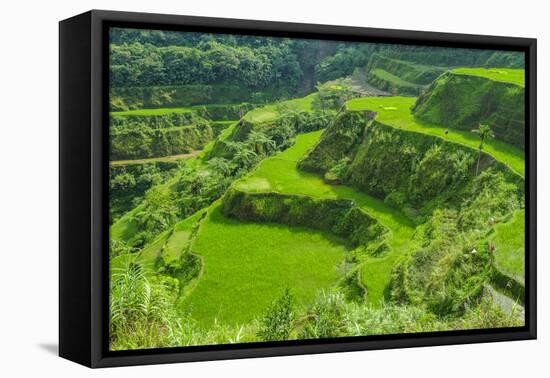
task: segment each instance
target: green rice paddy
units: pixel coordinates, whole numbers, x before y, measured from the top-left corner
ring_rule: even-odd
[[[457,68],[452,70],[453,73],[478,76],[486,78],[497,81],[509,83],[519,85],[523,87],[525,86],[525,71],[522,69],[498,68]]]
[[[305,153],[316,144],[320,137],[321,131],[298,135],[295,145],[283,152],[262,162],[256,170],[249,176],[236,183],[237,188],[247,191],[273,191],[284,193],[306,195],[318,198],[342,198],[354,200],[362,209],[377,219],[382,224],[390,229],[391,233],[390,245],[392,250],[383,257],[377,258],[370,258],[362,267],[362,280],[368,291],[367,300],[373,304],[380,304],[384,296],[384,291],[390,279],[391,270],[394,263],[410,245],[414,229],[412,222],[398,210],[390,207],[380,200],[345,185],[329,185],[319,175],[301,171],[297,167],[297,162]]]
[[[278,104],[272,104],[257,108],[250,111],[243,117],[246,121],[257,123],[261,123],[271,121],[275,119],[278,115],[277,109],[281,107],[285,108],[286,107],[292,110],[305,111],[310,111],[312,106],[313,101],[317,95],[315,92],[309,95],[302,98],[294,99],[282,102]]]
[[[222,215],[216,202],[210,209],[208,215],[203,222],[199,233],[193,245],[193,252],[203,257],[204,264],[202,274],[195,288],[180,304],[180,310],[188,312],[203,325],[209,325],[216,321],[231,324],[241,324],[250,321],[264,313],[269,304],[289,288],[301,307],[312,301],[320,289],[332,287],[338,279],[337,266],[344,259],[345,248],[342,242],[329,235],[309,229],[275,224],[265,224],[249,223],[227,218]]]
[[[524,282],[525,272],[525,233],[517,230],[525,230],[525,210],[518,210],[512,214],[511,218],[507,222],[495,225],[495,233],[489,239],[495,244],[495,261],[500,271],[521,282]]]

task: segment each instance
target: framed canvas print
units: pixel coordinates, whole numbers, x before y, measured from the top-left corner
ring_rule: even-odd
[[[92,11],[60,22],[60,356],[91,367],[144,364],[529,339],[536,338],[536,40],[532,39],[101,11]]]

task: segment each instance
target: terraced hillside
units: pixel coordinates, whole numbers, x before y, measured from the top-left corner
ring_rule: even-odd
[[[367,75],[366,79],[368,83],[391,94],[398,94],[416,96],[420,94],[423,88],[429,84],[439,76],[445,72],[446,68],[419,64],[391,58],[380,54],[374,54],[371,58],[366,68]]]
[[[450,128],[469,131],[477,127],[479,123],[489,125],[494,131],[496,138],[510,144],[523,149],[525,143],[524,70],[518,69],[457,69],[447,73],[436,80],[420,97],[413,109],[415,116],[422,121],[445,125]]]
[[[483,172],[494,185],[493,190],[502,192],[503,208],[498,213],[488,209],[495,217],[490,222],[507,222],[513,211],[523,207],[522,199],[524,187],[521,159],[522,153],[518,150],[513,156],[507,153],[508,148],[500,150],[502,143],[498,143],[496,149],[491,151],[492,155],[477,151],[474,143],[470,143],[462,136],[443,132],[443,128],[433,125],[425,127],[421,124],[416,124],[411,116],[398,116],[402,98],[385,97],[353,100],[348,103],[349,113],[340,116],[341,120],[330,126],[314,149],[300,163],[300,168],[324,174],[325,181],[332,180],[334,171],[340,172],[338,180],[371,194],[401,209],[417,224],[430,223],[440,209],[452,209],[458,213],[485,212],[484,208],[471,209],[472,204],[481,205],[478,200],[472,200],[471,195],[486,196],[485,192],[473,193],[481,174],[475,169],[476,161],[482,161]],[[502,273],[502,255],[512,250],[516,258],[506,257],[508,263],[516,266],[516,272],[521,272],[524,252],[520,247],[521,240],[517,240],[510,249],[501,241],[498,246],[490,243],[501,262],[496,264],[498,272]],[[508,284],[515,288],[514,299],[518,297],[521,287],[511,274],[506,274],[498,279],[497,274],[493,283],[504,289]],[[483,241],[483,228],[491,233],[492,227],[476,223],[469,225],[463,218],[464,225],[457,227],[468,233],[468,228],[473,227],[474,238]],[[498,226],[497,229],[517,226],[519,230],[524,229],[519,222],[524,220],[514,212],[514,221],[509,221],[510,226]],[[508,194],[515,198],[511,203],[506,200]],[[462,164],[462,173],[456,169]],[[349,130],[355,130],[350,136]]]
[[[426,122],[416,118],[414,111],[412,110],[417,108],[416,98],[404,97],[377,98],[373,97],[371,98],[357,99],[351,100],[348,104],[348,109],[354,111],[373,111],[377,113],[376,119],[382,123],[387,124],[400,129],[431,135],[476,149],[479,147],[479,136],[475,133],[471,131],[475,126],[467,130],[459,130],[453,129],[444,124]],[[524,152],[520,149],[496,139],[490,139],[484,143],[484,151],[510,167],[517,173],[523,176],[525,171]]]
[[[138,33],[114,30],[112,39],[110,138],[110,347],[114,350],[410,333],[523,326],[525,291],[525,161],[523,147],[523,77],[518,53],[430,47],[345,43],[172,32]]]
[[[300,136],[293,147],[278,155],[263,161],[254,173],[235,184],[235,189],[253,193],[283,193],[299,195],[322,199],[348,199],[354,202],[359,208],[372,217],[382,226],[392,233],[382,238],[374,237],[365,245],[372,251],[375,256],[364,255],[360,258],[367,261],[357,273],[360,280],[367,287],[368,295],[364,295],[373,304],[379,304],[384,296],[384,291],[390,280],[391,269],[396,258],[410,246],[414,229],[413,222],[398,210],[390,207],[380,200],[347,186],[341,185],[331,185],[325,182],[321,176],[300,170],[298,164],[308,151],[316,145],[321,135],[318,131]],[[383,253],[388,246],[392,250],[388,253]],[[377,274],[368,274],[369,270]]]
[[[306,311],[320,289],[342,291],[350,301],[366,302],[375,308],[389,301],[420,301],[410,293],[425,290],[419,284],[402,281],[404,276],[414,276],[416,267],[410,262],[430,246],[422,236],[426,227],[440,217],[440,211],[452,197],[451,191],[460,193],[452,211],[465,212],[479,210],[478,200],[465,200],[467,195],[481,178],[493,183],[487,189],[515,199],[512,203],[498,203],[503,219],[521,206],[522,178],[521,151],[496,140],[489,141],[483,153],[483,174],[476,178],[472,172],[477,153],[477,142],[474,136],[464,132],[445,133],[445,127],[416,121],[410,110],[412,98],[394,97],[350,99],[346,111],[337,115],[327,129],[298,135],[292,147],[262,161],[253,172],[236,181],[222,199],[175,226],[169,233],[162,233],[138,254],[138,262],[179,279],[178,310],[199,320],[199,326],[207,328],[214,322],[236,326],[254,321],[270,302],[291,286],[299,309]],[[484,233],[494,231],[489,238],[497,247],[496,274],[490,284],[508,295],[515,295],[505,288],[513,278],[521,263],[521,241],[510,249],[504,240],[506,227],[516,227],[522,220],[517,209],[512,220],[475,232],[479,250],[487,248],[482,242]],[[360,242],[353,243],[341,214],[348,214],[354,206],[371,220],[359,234],[363,236]],[[242,118],[258,130],[278,119],[279,114],[272,106],[254,110]],[[465,165],[462,175],[444,178],[454,157],[458,156]],[[407,178],[430,174],[433,178],[417,188],[408,186]],[[324,206],[314,201],[349,201],[350,208]],[[112,236],[128,234],[122,226],[132,216],[113,226]],[[434,148],[452,157],[449,161],[433,159]],[[295,103],[305,111],[311,106],[311,97]],[[238,135],[234,130],[242,125],[234,124],[220,139]],[[412,172],[407,170],[407,159],[421,162]],[[429,262],[431,270],[450,255]],[[333,168],[344,161],[344,175]],[[420,168],[429,161],[430,171],[413,171]],[[359,225],[357,218],[350,218],[349,225]],[[380,169],[388,164],[399,170]],[[198,157],[208,160],[209,151]],[[307,213],[308,206],[319,215]],[[175,184],[166,183],[166,191]],[[264,285],[261,291],[256,291],[257,285]],[[118,258],[120,267],[126,260]],[[403,156],[398,150],[409,151]],[[279,206],[290,201],[288,207]]]

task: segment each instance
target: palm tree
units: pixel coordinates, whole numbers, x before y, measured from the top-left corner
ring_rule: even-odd
[[[476,176],[477,176],[479,168],[480,161],[481,155],[483,148],[484,142],[489,139],[494,137],[494,134],[489,125],[481,124],[480,123],[477,129],[473,129],[472,132],[476,133],[480,136],[479,154],[476,169]]]

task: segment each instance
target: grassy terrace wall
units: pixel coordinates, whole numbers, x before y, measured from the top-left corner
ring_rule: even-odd
[[[452,72],[448,72],[435,81],[418,99],[413,108],[414,115],[420,120],[462,130],[471,130],[478,127],[480,123],[490,125],[495,134],[496,138],[518,147],[524,149],[525,122],[524,103],[524,88],[520,85],[494,80],[484,77]]]
[[[128,112],[113,113],[110,116],[110,124],[114,131],[124,128],[130,128],[138,126],[145,126],[153,128],[164,128],[181,126],[190,124],[202,119],[193,112],[184,108],[182,111],[162,112],[149,114]]]
[[[326,129],[323,133],[319,142],[299,163],[299,168],[308,171],[320,173],[325,173],[340,160],[353,154],[356,148],[363,139],[366,123],[375,117],[376,113],[369,111],[364,112],[345,112],[340,114]]]
[[[476,173],[479,152],[469,147],[429,135],[397,129],[374,120],[367,124],[364,132],[367,136],[358,147],[351,162],[348,173],[348,180],[352,185],[382,198],[397,192],[402,194],[414,203],[422,203],[428,201],[450,189],[454,191],[471,179]],[[479,161],[479,172],[490,168],[502,172],[509,181],[523,188],[523,178],[511,171],[508,167],[482,151]]]
[[[394,95],[400,94],[398,95],[418,96],[423,86],[408,82],[393,74],[382,69],[377,68],[367,72],[366,79],[368,83],[376,88]]]
[[[420,94],[423,88],[445,72],[445,68],[417,64],[410,62],[394,59],[378,54],[374,54],[369,61],[366,70],[366,78],[369,83],[377,88],[390,93],[416,96]]]
[[[343,237],[351,243],[353,247],[366,244],[382,237],[388,230],[375,219],[357,207],[353,201],[345,199],[316,199],[306,196],[283,194],[274,192],[258,193],[250,193],[232,188],[226,194],[223,198],[221,210],[224,215],[246,221],[280,223],[288,225],[309,227],[315,229],[329,232],[337,236]]]
[[[316,146],[304,158],[299,164],[300,169],[321,173],[326,173],[344,159],[348,162],[341,181],[362,191],[378,197],[399,208],[411,207],[417,210],[428,204],[430,208],[451,199],[444,196],[456,195],[476,174],[479,154],[478,150],[431,135],[399,129],[382,123],[374,119],[375,112],[361,112],[349,111],[340,115],[327,129]],[[523,191],[524,179],[512,171],[504,164],[496,160],[488,154],[482,153],[479,162],[479,173],[490,168],[502,173],[507,180],[517,186],[519,192]]]
[[[111,150],[111,160],[138,159],[167,156],[188,153],[203,147],[214,138],[213,122],[199,115],[200,114],[206,115],[208,110],[204,109],[175,108],[177,109],[148,109],[137,111],[118,112],[110,114]],[[223,108],[225,116],[232,115],[232,108],[227,109]],[[227,127],[225,124],[217,128]],[[221,116],[222,111],[218,110]]]
[[[246,141],[252,131],[262,133],[274,142],[278,149],[286,149],[293,143],[292,139],[298,134],[319,130],[325,127],[333,111],[329,110],[326,115],[314,111],[313,104],[316,94],[311,94],[302,98],[281,102],[276,105],[273,104],[255,108],[250,111],[235,124],[227,128],[213,144],[207,155],[209,158],[218,157],[229,158],[234,152],[231,144]],[[287,108],[288,114],[283,110]]]
[[[371,71],[377,69],[381,69],[394,75],[407,82],[419,85],[428,85],[439,76],[445,72],[445,68],[417,64],[410,62],[394,59],[378,54],[374,54],[371,58],[367,67],[367,71]]]
[[[189,153],[205,146],[213,137],[213,132],[208,122],[202,122],[197,124],[156,129],[147,127],[137,128],[125,128],[121,130],[116,130],[111,133],[111,145],[110,156],[111,160],[135,159],[174,155],[178,154]]]
[[[131,109],[181,107],[203,104],[233,104],[251,101],[251,94],[249,90],[237,85],[183,85],[179,86],[139,87],[115,88],[111,88],[110,99],[110,103],[111,111],[125,111]]]

